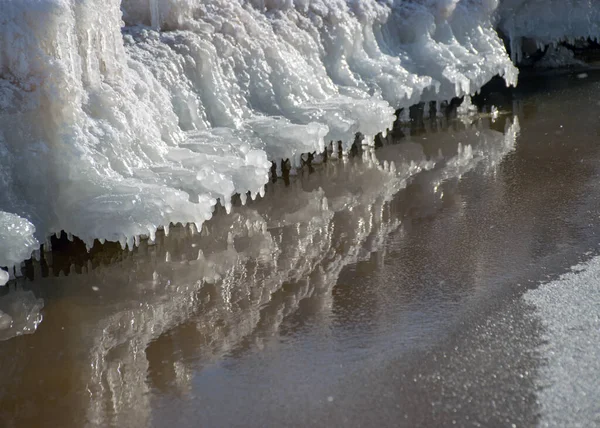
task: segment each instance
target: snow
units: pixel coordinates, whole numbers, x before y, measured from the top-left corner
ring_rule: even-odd
[[[600,356],[598,352],[600,336],[600,257],[595,257],[587,262],[572,268],[572,272],[567,273],[558,279],[526,293],[525,300],[536,307],[537,312],[545,326],[543,353],[548,359],[540,375],[538,398],[542,416],[539,426],[544,427],[562,426],[583,427],[600,424],[600,411],[598,374],[600,370]]]
[[[131,249],[140,236],[154,236],[158,227],[180,222],[200,224],[211,217],[217,200],[229,210],[232,194],[258,196],[269,178],[271,162],[289,158],[294,166],[299,166],[301,153],[322,152],[327,141],[341,141],[347,151],[359,131],[370,145],[375,135],[392,127],[395,110],[423,101],[440,101],[477,92],[493,75],[501,74],[508,84],[516,84],[517,73],[490,21],[497,5],[494,0],[377,0],[40,0],[0,1],[0,210],[18,215],[30,223],[35,236],[0,242],[0,259],[19,252],[21,259],[9,258],[7,268],[30,255],[30,239],[43,240],[62,229],[92,246],[95,239],[117,241]]]

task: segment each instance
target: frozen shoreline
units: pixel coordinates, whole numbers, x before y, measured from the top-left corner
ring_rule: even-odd
[[[90,248],[95,239],[113,241],[132,248],[141,236],[153,237],[159,227],[179,223],[200,225],[211,217],[218,200],[229,211],[233,194],[254,198],[263,191],[272,164],[288,159],[294,169],[300,166],[302,153],[322,152],[329,141],[341,141],[345,152],[360,134],[364,144],[373,145],[375,136],[392,128],[395,111],[423,102],[439,102],[474,94],[494,76],[503,76],[507,85],[516,85],[518,73],[494,27],[509,35],[517,60],[524,39],[553,44],[585,35],[595,38],[594,16],[577,7],[564,26],[555,27],[559,15],[550,12],[538,15],[534,32],[521,21],[533,12],[527,0],[490,0],[348,1],[170,0],[166,1],[116,0],[27,0],[0,2],[0,215],[24,234],[0,241],[0,264],[10,268],[56,232],[80,237]],[[559,52],[551,59],[556,66],[570,59]],[[587,28],[579,21],[587,15],[591,20]],[[516,21],[510,13],[517,9],[523,12]]]
[[[132,247],[137,236],[153,236],[160,225],[195,223],[199,226],[211,216],[218,199],[227,209],[233,194],[256,196],[268,180],[271,163],[287,159],[297,168],[303,153],[322,152],[327,141],[342,141],[344,150],[349,150],[358,132],[371,145],[376,134],[392,127],[395,110],[424,101],[441,101],[474,93],[497,73],[504,75],[508,84],[515,84],[517,73],[491,23],[492,6],[484,2],[465,5],[448,2],[305,1],[295,3],[217,0],[166,2],[108,1],[31,0],[0,3],[0,22],[4,47],[0,56],[0,208],[31,222],[39,243],[60,230],[78,236],[90,247],[95,239],[117,241]],[[2,243],[0,253],[13,252],[17,242]]]

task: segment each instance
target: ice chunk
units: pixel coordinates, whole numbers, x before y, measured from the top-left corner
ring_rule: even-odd
[[[0,285],[4,285],[7,283],[10,278],[9,273],[6,271],[2,269],[0,269]]]
[[[22,261],[31,257],[33,251],[39,248],[39,243],[34,236],[35,228],[29,221],[14,214],[0,211],[0,267],[8,267],[10,272],[14,266]],[[4,285],[9,280],[9,273],[4,270],[0,269],[0,285]]]

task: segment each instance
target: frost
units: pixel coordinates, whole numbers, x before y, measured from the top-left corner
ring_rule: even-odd
[[[439,101],[474,93],[493,76],[500,73],[508,84],[516,84],[517,73],[490,21],[497,3],[489,0],[422,0],[416,1],[384,0],[151,0],[0,0],[0,210],[17,214],[30,222],[40,243],[61,230],[81,238],[91,248],[95,239],[114,241],[131,248],[138,236],[154,236],[157,228],[177,223],[195,223],[197,227],[210,218],[217,202],[230,211],[232,194],[263,195],[272,163],[289,158],[292,168],[299,167],[302,153],[321,152],[329,141],[341,141],[346,152],[358,133],[371,138],[392,126],[395,111],[422,101]],[[0,242],[0,254],[14,251],[19,242]],[[30,256],[31,246],[25,243],[18,259],[10,258],[10,265]]]

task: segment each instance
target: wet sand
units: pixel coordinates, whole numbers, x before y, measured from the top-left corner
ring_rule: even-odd
[[[495,121],[486,116],[466,122],[456,119],[417,120],[375,151],[366,149],[350,159],[329,160],[269,186],[266,197],[214,217],[199,234],[179,226],[130,252],[121,252],[116,244],[94,249],[89,255],[75,244],[55,241],[53,253],[26,268],[27,275],[0,296],[0,309],[12,317],[12,326],[0,331],[0,426],[12,427],[41,426],[189,427],[206,426],[497,426],[532,426],[541,420],[540,375],[546,365],[543,321],[522,294],[597,253],[599,226],[600,149],[597,104],[600,82],[592,73],[587,80],[565,75],[527,83],[511,100],[500,94],[489,96],[502,112]]]

